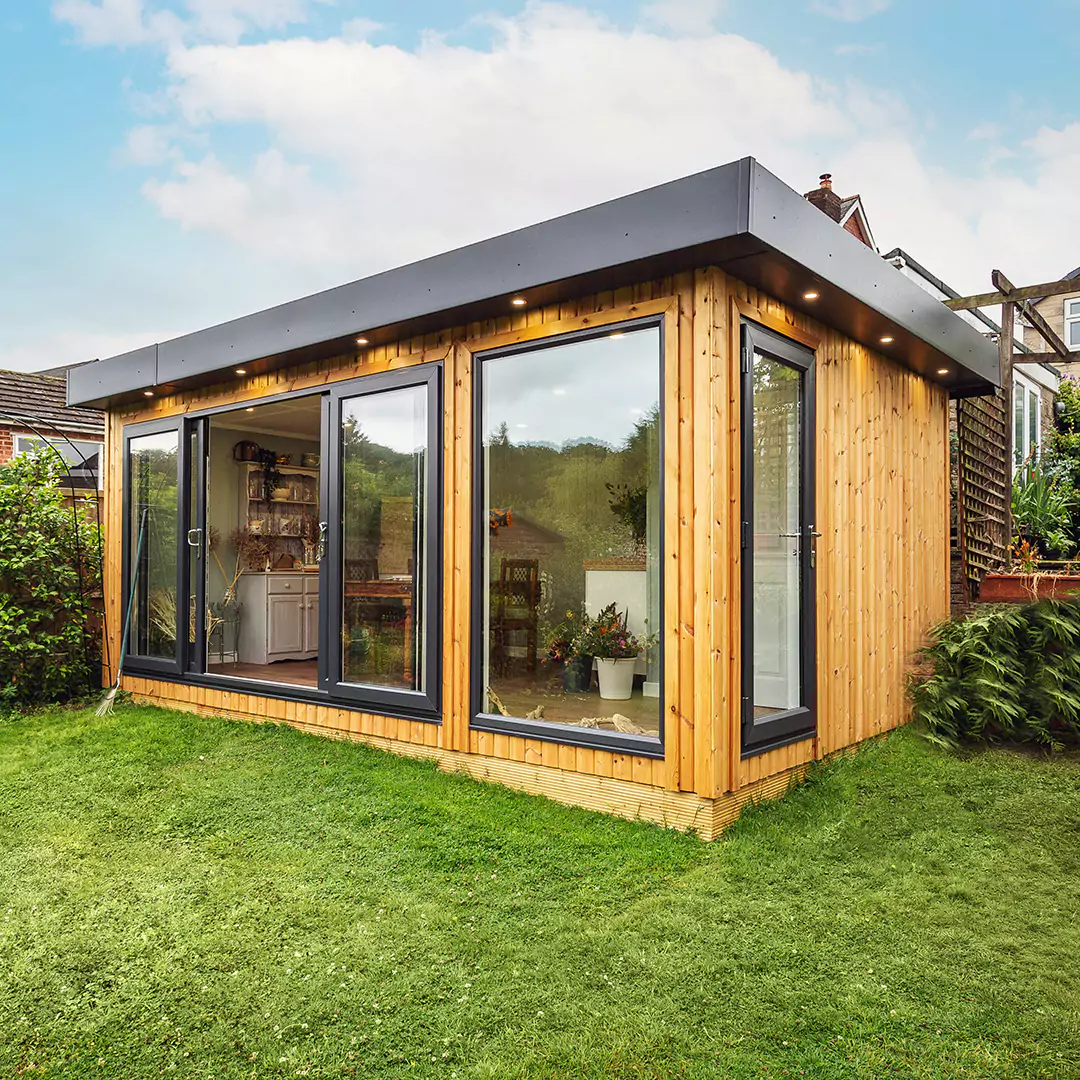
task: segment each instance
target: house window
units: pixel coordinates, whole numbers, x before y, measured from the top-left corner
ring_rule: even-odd
[[[67,485],[73,483],[78,486],[98,486],[100,474],[100,463],[103,451],[103,444],[99,442],[59,438],[46,438],[28,435],[16,435],[14,450],[16,455],[27,453],[41,453],[45,447],[53,447],[70,467],[63,483]]]
[[[1064,341],[1071,350],[1080,351],[1080,298],[1069,298],[1064,301]]]
[[[575,743],[658,740],[661,734],[661,453],[661,327],[655,321],[480,356],[476,528],[479,540],[474,638],[475,659],[474,726]]]
[[[1013,433],[1014,469],[1018,468],[1026,461],[1036,459],[1041,452],[1041,391],[1038,386],[1017,373],[1014,377],[1013,406]]]

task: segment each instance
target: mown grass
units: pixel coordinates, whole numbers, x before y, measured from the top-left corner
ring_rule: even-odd
[[[300,733],[127,706],[108,718],[58,709],[0,725],[0,1077],[104,1077],[650,1077],[1071,1077],[1080,1075],[1080,760],[992,751],[963,757],[941,752],[904,731],[825,768],[779,803],[749,811],[722,841],[710,845],[655,827],[618,821],[436,772],[431,766]]]

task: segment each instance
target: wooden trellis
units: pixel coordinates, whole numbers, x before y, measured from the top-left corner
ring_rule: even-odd
[[[975,599],[985,573],[1007,566],[1012,529],[1011,514],[1012,469],[1011,454],[1011,428],[1013,389],[1012,371],[1015,364],[1061,360],[1070,361],[1076,358],[1031,303],[1036,299],[1077,291],[1076,277],[1017,289],[999,269],[991,272],[995,292],[945,301],[945,305],[955,311],[1002,305],[1002,326],[999,338],[1002,389],[994,395],[957,401],[958,473],[957,503],[959,548],[964,581],[969,598]],[[1014,354],[1013,330],[1015,313],[1019,312],[1044,339],[1051,352]]]
[[[961,399],[957,402],[958,479],[957,488],[958,540],[965,586],[969,597],[975,596],[984,575],[1003,566],[1007,559],[1010,528],[1011,471],[1009,462],[1010,412],[1004,390],[995,395]]]

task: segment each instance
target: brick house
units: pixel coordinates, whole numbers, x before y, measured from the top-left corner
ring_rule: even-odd
[[[31,451],[43,442],[52,446],[73,466],[69,475],[72,482],[78,486],[96,489],[99,485],[100,468],[104,439],[104,422],[102,413],[94,409],[71,407],[66,404],[66,381],[63,374],[0,371],[0,464],[7,463],[17,454]]]

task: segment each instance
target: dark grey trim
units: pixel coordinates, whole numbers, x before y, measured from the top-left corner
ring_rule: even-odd
[[[665,758],[663,741],[654,737],[603,731],[566,725],[481,713],[473,715],[470,726],[471,730],[508,735],[584,748],[629,753],[634,755],[660,759]]]
[[[815,355],[809,348],[745,319],[741,323],[742,420],[741,489],[742,524],[741,597],[742,759],[816,735],[817,717],[816,570],[811,560],[812,532],[816,528],[815,391]],[[800,431],[800,532],[806,534],[800,545],[800,685],[803,706],[757,719],[754,714],[753,693],[754,646],[753,583],[754,566],[753,545],[753,459],[750,450],[753,428],[753,354],[772,357],[802,372]]]
[[[658,644],[660,677],[659,716],[659,737],[629,735],[491,714],[482,710],[485,684],[483,618],[485,605],[488,601],[486,583],[481,580],[488,510],[481,502],[484,483],[482,371],[484,361],[524,353],[532,353],[607,336],[616,331],[629,332],[651,328],[658,329],[659,398],[660,506],[665,506],[666,491],[664,479],[665,413],[665,352],[664,315],[658,315],[615,323],[475,353],[473,359],[473,429],[471,577],[470,630],[470,728],[583,747],[616,750],[662,758],[664,754],[665,712],[665,665],[664,628],[661,624]],[[666,551],[664,530],[661,526],[660,553],[659,609],[664,612]]]
[[[137,398],[145,388],[166,392],[231,380],[238,364],[254,375],[301,362],[354,352],[360,332],[374,344],[509,314],[511,296],[525,294],[531,307],[712,264],[873,348],[886,332],[896,338],[888,354],[957,394],[988,392],[1000,383],[996,350],[979,333],[750,158],[744,159],[134,352],[73,368],[68,373],[68,404],[103,406]],[[801,295],[811,285],[822,291],[820,301],[808,304]],[[943,364],[952,369],[946,378],[935,375]]]
[[[320,705],[350,711],[372,713],[371,707],[343,699],[332,698],[327,694],[317,689],[310,689],[294,684],[278,683],[210,673],[199,674],[156,671],[138,673],[163,682],[197,686],[229,693],[240,693],[273,699]],[[441,724],[441,718],[427,713],[406,708],[399,703],[379,707],[378,715],[435,724]]]
[[[185,549],[185,523],[186,513],[181,496],[184,491],[187,472],[183,417],[178,416],[124,426],[122,441],[122,514],[121,539],[122,564],[121,571],[121,626],[129,603],[131,586],[130,557],[134,539],[131,535],[131,459],[129,449],[131,440],[144,436],[174,431],[177,435],[178,510],[177,517],[177,557],[176,580],[178,602],[177,608],[176,645],[174,659],[144,656],[133,651],[132,644],[135,640],[134,628],[128,642],[128,649],[123,659],[123,670],[130,673],[165,674],[179,675],[182,669],[187,634],[183,616],[188,601],[180,602],[180,551]]]

